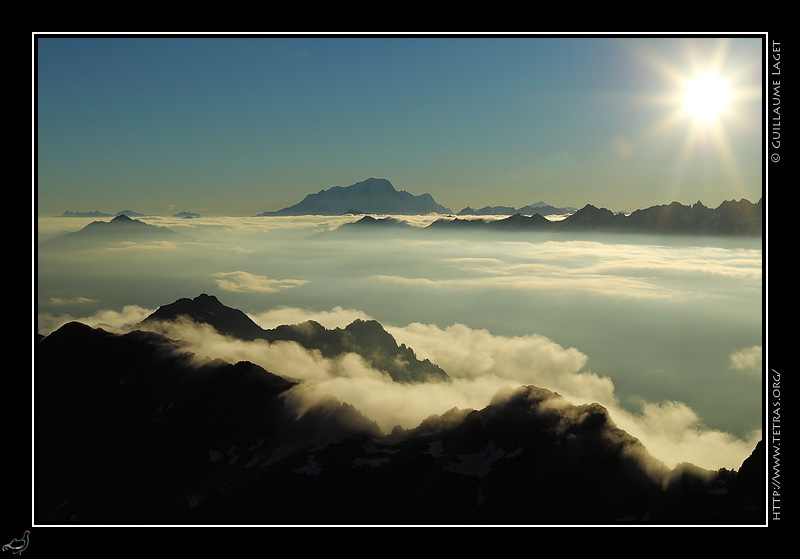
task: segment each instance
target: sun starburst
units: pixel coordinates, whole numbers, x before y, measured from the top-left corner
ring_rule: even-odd
[[[698,42],[687,38],[682,44],[685,45],[684,56],[665,57],[638,44],[634,54],[645,63],[646,67],[665,77],[666,88],[661,93],[640,98],[645,105],[658,107],[662,114],[644,134],[645,139],[664,139],[679,131],[683,133],[673,181],[677,183],[689,167],[701,157],[707,165],[713,163],[717,172],[725,175],[727,181],[743,191],[747,190],[732,144],[732,136],[737,130],[754,129],[755,123],[748,120],[752,114],[741,110],[744,103],[761,97],[761,88],[746,85],[753,68],[737,65],[730,53],[731,39]]]

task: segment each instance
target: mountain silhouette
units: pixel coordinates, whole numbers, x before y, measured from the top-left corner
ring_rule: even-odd
[[[389,180],[381,178],[370,178],[349,186],[336,186],[308,195],[300,202],[292,206],[273,212],[263,212],[258,216],[305,215],[341,215],[354,211],[353,208],[358,208],[357,213],[408,215],[422,215],[430,213],[452,213],[449,209],[436,203],[430,194],[413,195],[405,191],[397,191]]]
[[[115,215],[118,216],[123,215],[132,218],[143,217],[147,217],[147,214],[144,214],[128,209],[117,212]]]
[[[270,342],[285,341],[295,342],[310,350],[319,350],[325,358],[333,358],[349,353],[356,353],[374,368],[386,372],[395,382],[421,382],[435,380],[445,381],[449,378],[441,368],[427,360],[419,360],[414,351],[403,344],[398,346],[394,338],[376,321],[356,320],[345,328],[326,329],[314,320],[292,325],[282,325],[272,329],[263,329],[240,310],[225,306],[214,295],[202,294],[193,299],[183,298],[161,307],[143,320],[143,327],[158,321],[170,321],[184,317],[198,323],[210,324],[220,334],[250,341],[259,339]]]
[[[699,202],[689,207],[677,202],[634,211],[627,215],[589,204],[560,221],[551,221],[539,214],[525,215],[517,213],[506,218],[493,220],[458,218],[439,218],[424,228],[433,231],[509,231],[526,232],[530,231],[565,232],[597,232],[682,235],[761,236],[763,231],[763,203],[761,199],[755,204],[744,199],[737,201],[726,201],[712,210]],[[351,230],[367,225],[373,226],[390,225],[379,220],[362,219],[350,225]]]
[[[392,217],[375,218],[369,215],[366,215],[356,222],[343,224],[335,230],[340,231],[346,231],[357,228],[373,226],[377,228],[382,228],[388,226],[407,229],[413,226],[405,222],[396,218]]]
[[[158,321],[173,321],[185,316],[195,322],[212,325],[219,334],[249,341],[265,338],[265,331],[244,313],[240,310],[225,306],[214,296],[203,293],[193,299],[187,298],[181,298],[172,303],[162,306],[143,320],[142,325]]]
[[[513,215],[517,214],[526,215],[559,215],[576,213],[577,209],[572,207],[556,207],[541,201],[517,209],[507,206],[486,206],[477,210],[468,206],[459,211],[457,215],[468,215],[472,216],[481,215]]]
[[[604,231],[624,228],[627,222],[624,214],[615,213],[605,208],[599,208],[591,204],[587,204],[578,211],[559,222],[555,222],[558,228],[565,230],[590,230],[594,231],[599,230]]]
[[[763,478],[756,473],[757,452],[737,472],[705,470],[686,463],[670,469],[651,457],[639,441],[615,425],[606,410],[598,404],[573,405],[558,394],[541,387],[523,386],[499,395],[483,410],[453,409],[426,419],[415,428],[384,434],[353,406],[329,398],[300,413],[287,397],[299,385],[246,361],[230,364],[219,360],[198,367],[181,349],[179,341],[141,330],[117,335],[73,321],[35,344],[34,523],[39,524],[157,525],[382,524],[705,524],[758,523],[763,514],[763,499],[751,500]],[[738,486],[733,499],[725,493]]]
[[[743,199],[738,201],[725,201],[715,209],[708,208],[699,201],[690,207],[674,202],[668,205],[656,206],[633,212],[626,219],[625,227],[637,231],[645,231],[659,233],[731,234],[732,235],[762,235],[763,214],[762,199],[755,204]]]
[[[64,244],[68,242],[75,243],[110,243],[132,241],[181,240],[182,235],[166,227],[151,225],[137,219],[133,219],[122,213],[107,221],[93,221],[81,229],[50,240],[49,243],[55,243]]]

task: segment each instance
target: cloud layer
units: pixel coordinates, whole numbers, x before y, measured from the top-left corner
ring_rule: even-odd
[[[743,440],[723,431],[706,428],[697,413],[684,403],[674,401],[640,402],[638,409],[624,409],[618,400],[612,380],[585,369],[589,358],[575,348],[565,348],[543,336],[502,336],[456,324],[443,328],[430,324],[413,323],[403,327],[386,327],[397,340],[412,347],[420,358],[428,358],[444,368],[452,380],[448,382],[409,384],[394,383],[385,373],[373,369],[354,353],[327,360],[317,351],[309,351],[292,342],[246,342],[221,336],[208,326],[187,322],[161,324],[156,330],[172,338],[182,340],[183,350],[192,353],[198,362],[217,359],[233,362],[244,360],[253,362],[276,374],[303,382],[294,390],[291,401],[300,412],[331,397],[354,406],[388,433],[395,427],[413,428],[430,415],[444,413],[450,409],[482,409],[500,394],[521,385],[541,386],[559,393],[573,404],[597,402],[606,407],[617,425],[642,441],[654,456],[670,466],[686,461],[712,470],[721,467],[736,469],[752,450],[761,434],[755,432]],[[284,307],[261,314],[274,323],[277,316],[298,320],[322,318],[331,326],[344,324],[354,316],[367,316],[351,309],[335,309],[310,313],[299,308]]]
[[[356,319],[376,318],[400,341],[445,369],[453,381],[442,385],[395,385],[353,356],[330,361],[291,345],[248,344],[217,338],[210,332],[180,332],[199,355],[233,361],[248,359],[275,373],[310,381],[303,389],[307,397],[333,396],[356,406],[387,430],[398,424],[410,428],[432,413],[442,413],[452,407],[481,408],[501,389],[529,383],[557,391],[575,403],[595,401],[609,408],[616,422],[669,461],[735,467],[752,448],[749,428],[760,424],[759,384],[761,367],[762,255],[758,243],[742,246],[721,240],[621,236],[605,239],[532,236],[524,241],[487,237],[430,236],[420,231],[339,235],[336,228],[361,216],[307,217],[146,219],[183,233],[190,241],[155,245],[135,243],[66,252],[42,250],[37,254],[38,332],[46,335],[69,319],[113,330],[131,327],[163,304],[204,292],[222,294],[225,304],[245,311],[265,329],[312,319],[329,328],[342,328]],[[43,239],[86,225],[80,219],[41,219],[39,233]],[[409,221],[424,226],[437,216],[422,216]]]

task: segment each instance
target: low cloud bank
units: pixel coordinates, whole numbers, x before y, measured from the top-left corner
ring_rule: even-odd
[[[328,359],[293,342],[242,341],[221,336],[209,326],[188,321],[159,324],[156,331],[182,341],[183,350],[192,353],[199,362],[216,359],[234,362],[244,360],[256,363],[272,373],[303,382],[295,389],[290,401],[300,411],[332,397],[350,404],[374,421],[387,433],[396,426],[412,428],[431,415],[442,414],[453,408],[480,409],[490,404],[496,396],[521,385],[535,385],[557,392],[573,404],[598,403],[607,408],[613,421],[621,428],[640,440],[655,457],[672,467],[681,462],[689,462],[708,469],[727,468],[736,470],[750,453],[761,436],[759,432],[744,440],[723,432],[705,427],[700,417],[686,404],[672,401],[642,402],[638,410],[624,409],[617,400],[612,379],[585,370],[589,358],[575,348],[565,348],[542,335],[500,336],[461,324],[453,324],[444,328],[431,324],[413,323],[403,327],[384,325],[398,342],[412,347],[420,359],[427,358],[442,367],[451,378],[450,382],[407,384],[393,382],[385,373],[373,369],[354,353]],[[343,327],[357,318],[370,318],[361,311],[336,307],[328,311],[313,311],[290,307],[281,307],[251,316],[264,328],[314,319],[329,328]],[[153,311],[128,305],[121,312],[105,311],[77,320],[113,331],[121,331],[136,324]],[[747,348],[735,363],[751,363],[760,348]],[[50,316],[49,325],[66,322],[69,318]]]
[[[710,469],[724,467],[737,470],[762,436],[756,429],[745,439],[740,439],[728,433],[706,427],[699,416],[685,403],[671,401],[657,402],[641,402],[639,410],[629,411],[621,406],[615,394],[612,379],[583,370],[589,358],[574,348],[565,349],[546,337],[535,335],[516,337],[496,336],[485,330],[478,330],[455,324],[443,329],[435,325],[411,324],[406,327],[389,329],[397,339],[413,348],[421,358],[429,358],[447,371],[449,375],[464,379],[497,378],[507,382],[540,386],[559,393],[573,404],[598,403],[606,407],[617,425],[641,441],[653,455],[671,467],[681,462],[688,462]],[[751,347],[745,354],[750,358],[757,352]]]

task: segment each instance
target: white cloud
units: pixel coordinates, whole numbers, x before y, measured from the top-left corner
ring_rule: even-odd
[[[427,358],[441,366],[452,377],[471,379],[492,376],[523,384],[533,384],[557,391],[563,395],[589,401],[613,401],[613,384],[610,379],[601,377],[589,372],[581,372],[587,361],[587,356],[574,348],[566,349],[544,336],[532,335],[507,337],[494,335],[486,330],[470,328],[462,324],[453,324],[443,329],[435,325],[414,323],[402,328],[392,327],[386,328],[396,339],[412,348],[420,358]]]
[[[489,404],[498,391],[519,385],[507,380],[492,376],[474,379],[455,379],[451,382],[435,382],[414,384],[394,383],[385,377],[364,375],[360,378],[339,376],[316,382],[305,384],[296,388],[296,396],[309,403],[332,396],[341,401],[349,403],[368,417],[374,420],[384,432],[388,433],[393,427],[398,425],[404,428],[414,428],[430,415],[441,414],[454,407],[462,409],[481,409]]]
[[[442,258],[432,265],[426,266],[424,276],[411,276],[404,274],[374,274],[368,277],[379,282],[414,287],[437,288],[465,288],[576,292],[627,299],[684,300],[717,298],[723,295],[714,289],[723,282],[737,288],[760,289],[762,277],[761,251],[753,249],[725,249],[717,247],[690,247],[609,243],[586,241],[546,241],[542,242],[519,242],[475,243],[469,246],[470,253]]]
[[[575,348],[565,348],[543,336],[497,336],[488,331],[456,324],[443,328],[429,324],[412,323],[404,327],[385,327],[400,342],[413,348],[419,358],[428,358],[445,369],[452,381],[415,384],[394,383],[386,374],[371,368],[358,356],[349,353],[335,359],[326,359],[317,351],[310,351],[293,342],[248,342],[222,337],[206,325],[185,323],[171,326],[176,330],[163,333],[185,341],[185,349],[201,359],[219,358],[231,362],[246,360],[256,363],[273,373],[303,382],[293,390],[292,402],[301,410],[332,397],[352,405],[388,432],[395,426],[413,428],[430,415],[441,414],[454,407],[462,409],[482,409],[491,403],[498,394],[520,385],[532,384],[558,392],[571,404],[598,403],[607,408],[612,419],[618,426],[640,440],[652,454],[670,467],[686,461],[711,470],[721,467],[738,468],[754,447],[758,434],[743,440],[725,432],[704,427],[696,412],[682,402],[643,402],[639,411],[626,410],[618,403],[612,380],[585,370],[589,358]],[[367,316],[354,310],[337,308],[316,313],[301,309],[284,307],[263,313],[272,323],[280,317],[291,317],[301,322],[312,317],[329,318],[327,325],[343,325],[352,317]]]
[[[160,216],[155,216],[141,219],[154,225],[165,226],[174,230],[188,233],[195,232],[201,234],[213,233],[236,234],[260,234],[284,231],[299,231],[308,230],[313,232],[333,230],[342,224],[358,220],[362,216],[278,216],[260,217],[256,216],[244,217],[201,217],[188,219]]]
[[[725,432],[705,427],[695,411],[683,402],[643,402],[639,411],[628,411],[619,404],[612,380],[584,370],[589,358],[575,348],[566,349],[546,337],[535,335],[507,337],[494,335],[487,331],[473,329],[461,324],[455,324],[443,329],[434,325],[412,324],[402,328],[387,328],[396,338],[414,349],[418,356],[428,358],[441,366],[458,381],[483,381],[498,389],[505,385],[533,384],[557,392],[572,404],[598,403],[607,408],[613,421],[621,428],[640,440],[652,454],[671,468],[681,462],[689,462],[708,469],[723,467],[734,469],[749,455],[761,435],[756,431],[743,440]]]
[[[219,334],[208,325],[180,320],[178,321],[150,324],[148,328],[181,341],[181,351],[190,352],[198,364],[218,358],[228,362],[250,361],[272,373],[294,380],[306,381],[294,389],[292,401],[301,411],[319,401],[334,398],[350,404],[375,422],[387,432],[397,425],[407,428],[415,427],[428,416],[441,413],[453,407],[479,409],[487,406],[499,389],[520,384],[493,376],[471,379],[454,379],[453,383],[443,382],[416,384],[394,383],[388,375],[373,369],[355,354],[345,354],[334,359],[324,358],[319,351],[308,350],[294,342],[245,341],[228,338]]]
[[[123,241],[115,245],[104,247],[104,250],[111,252],[114,251],[174,251],[179,248],[179,244],[177,242],[152,240],[153,241]]]
[[[659,403],[647,402],[643,404],[639,413],[632,413],[619,408],[609,408],[612,418],[618,426],[640,440],[652,455],[662,460],[667,466],[672,467],[684,461],[708,469],[716,469],[723,467],[730,469],[738,469],[743,461],[752,451],[763,434],[758,430],[754,430],[746,439],[738,438],[726,432],[705,427],[696,413],[685,403],[669,401]]]
[[[641,299],[664,299],[689,296],[687,292],[664,289],[648,279],[644,279],[596,274],[581,275],[561,273],[542,273],[542,268],[537,266],[538,273],[529,267],[528,273],[518,275],[504,274],[490,277],[446,279],[435,279],[424,277],[407,277],[396,275],[374,275],[369,278],[377,281],[413,287],[422,287],[446,289],[457,288],[510,289],[536,291],[550,290],[587,292],[599,295]]]
[[[761,373],[762,369],[762,346],[756,345],[736,351],[730,355],[730,367],[735,370],[747,372]]]
[[[243,271],[235,271],[231,272],[219,272],[212,275],[218,287],[223,290],[231,292],[241,292],[274,293],[282,290],[307,284],[308,280],[292,279],[272,279],[265,276],[258,275]]]
[[[296,307],[282,306],[270,310],[249,315],[251,319],[263,328],[268,329],[283,325],[297,324],[311,320],[317,322],[328,329],[343,328],[358,319],[365,320],[371,320],[370,316],[360,310],[352,309],[347,309],[337,306],[327,311],[315,311]]]

